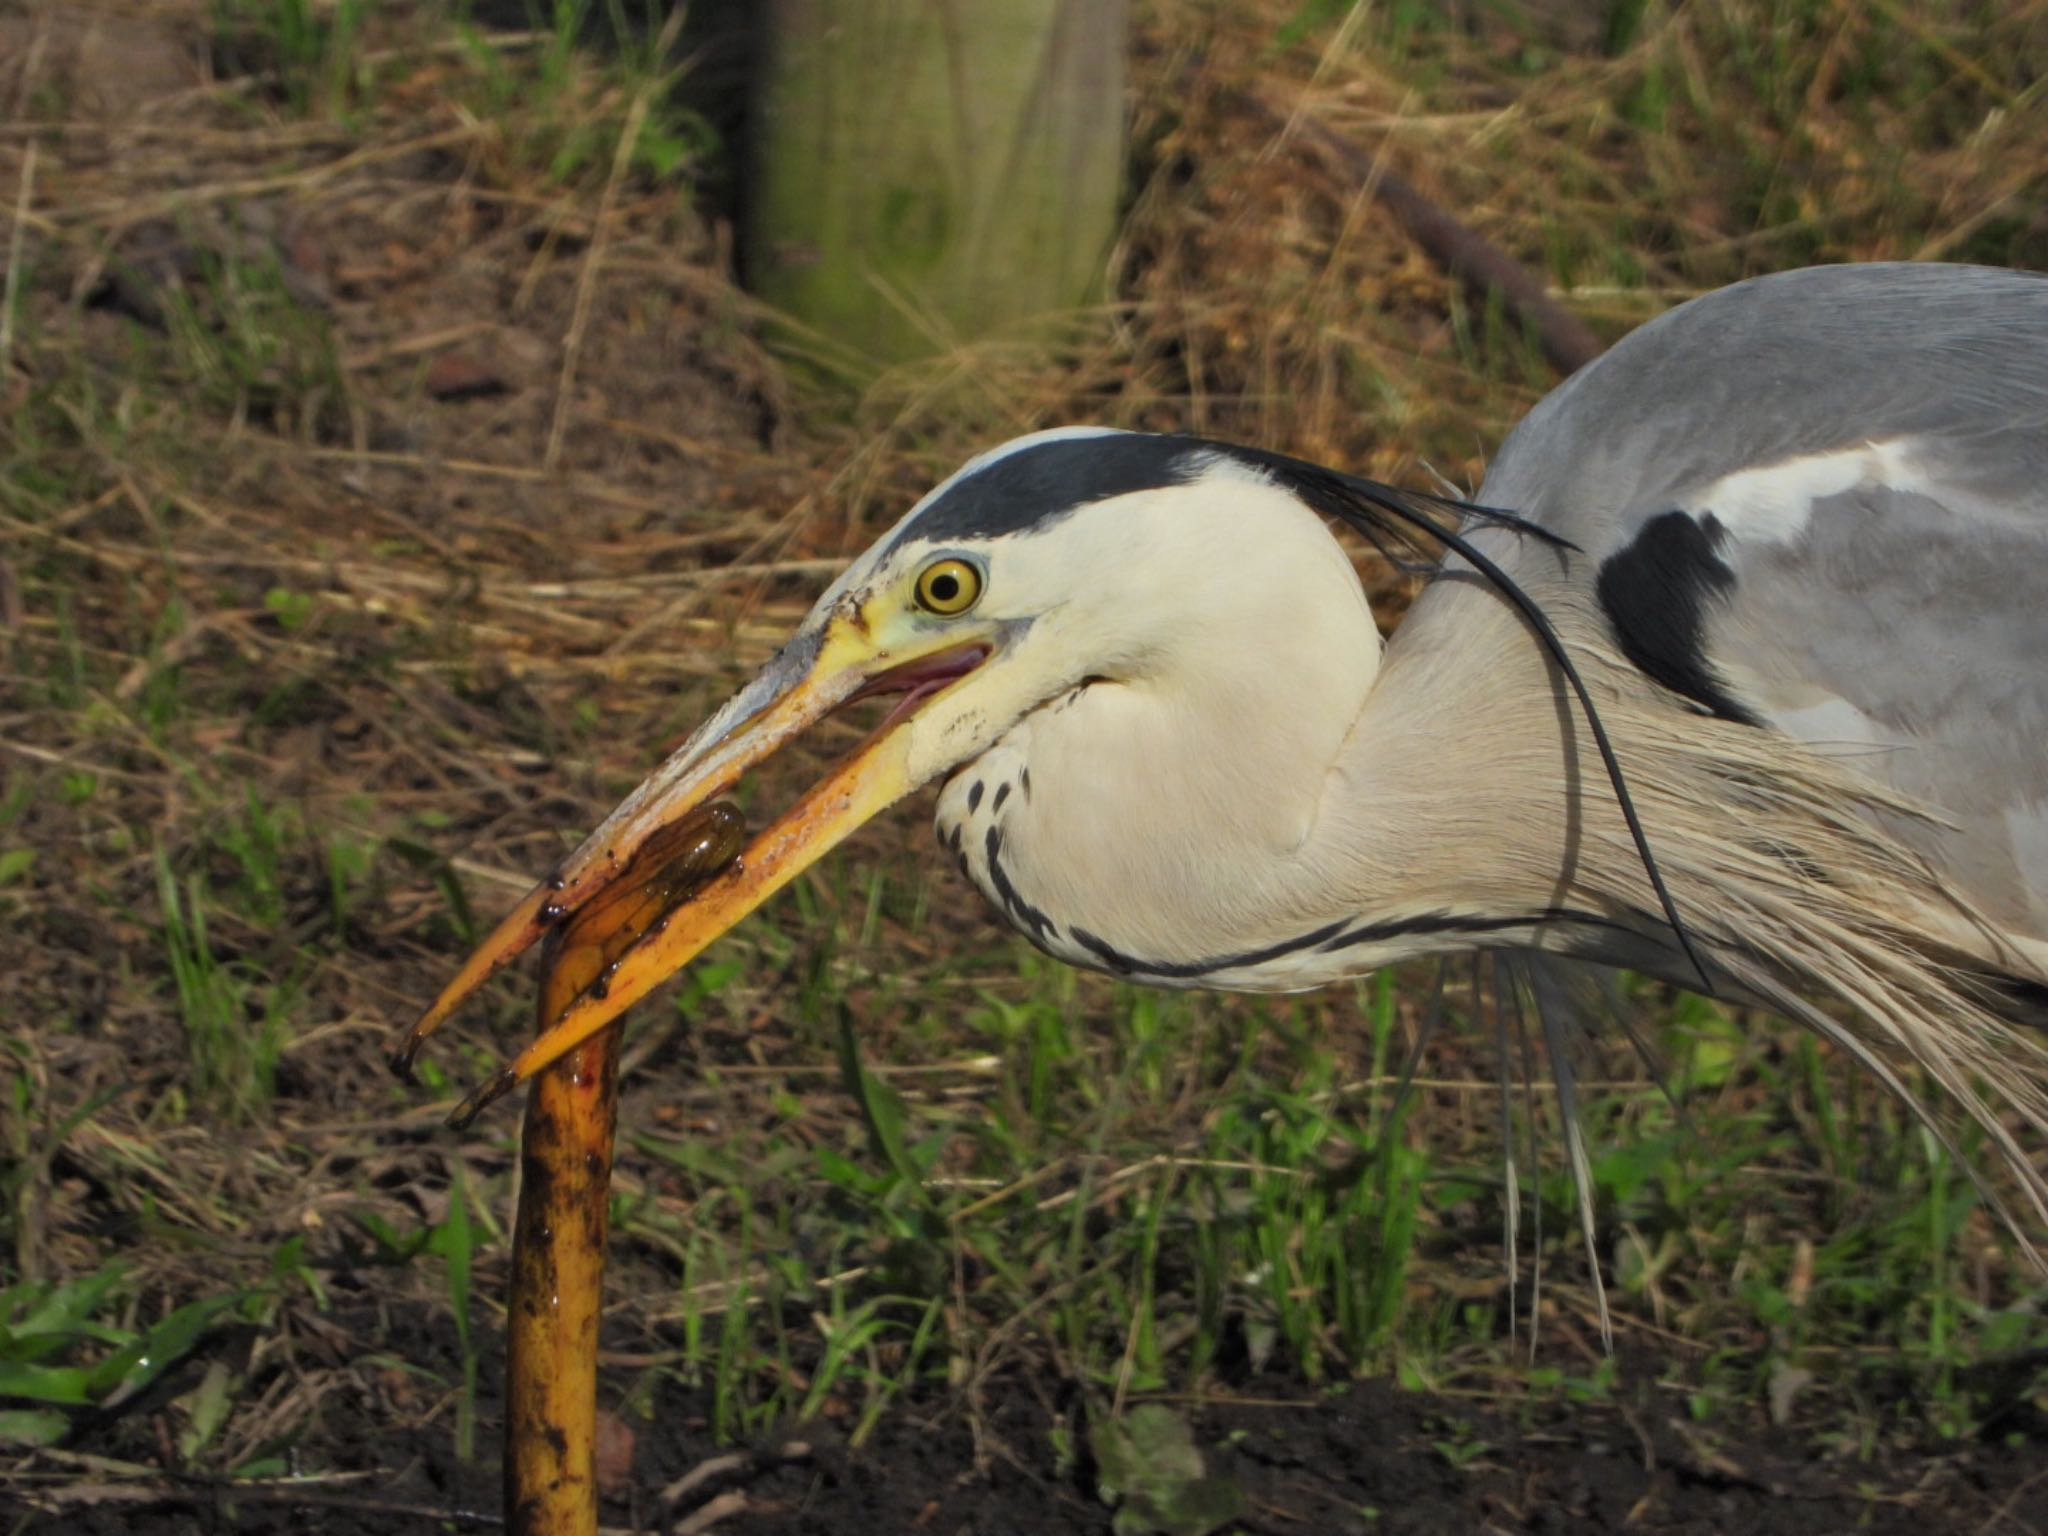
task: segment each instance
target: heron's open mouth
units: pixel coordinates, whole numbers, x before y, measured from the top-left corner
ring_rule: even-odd
[[[576,852],[514,908],[398,1043],[391,1063],[405,1074],[425,1039],[490,977],[572,913],[629,895],[636,901],[674,871],[661,852],[676,830],[734,787],[741,777],[822,721],[860,700],[887,696],[899,700],[862,744],[670,914],[666,914],[561,1015],[557,1023],[459,1106],[451,1120],[459,1124],[605,1027],[864,822],[917,787],[906,771],[902,726],[931,700],[985,663],[994,647],[987,637],[945,646],[890,664],[853,626],[835,623],[812,646],[788,649],[623,802]]]
[[[988,644],[978,642],[956,647],[890,669],[864,685],[846,701],[846,705],[881,696],[903,695],[900,701],[880,725],[881,730],[891,729],[914,712],[925,700],[953,682],[977,669],[991,653]]]

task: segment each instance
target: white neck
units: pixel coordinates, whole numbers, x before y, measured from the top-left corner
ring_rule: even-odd
[[[1265,528],[1261,546],[1200,567],[1230,574],[1186,595],[1187,626],[1155,651],[1162,664],[1078,689],[1035,710],[947,784],[938,808],[939,832],[992,902],[1062,958],[1117,968],[1105,950],[1138,962],[1151,980],[1222,957],[1287,951],[1206,979],[1281,989],[1317,985],[1420,950],[1469,947],[1472,937],[1432,920],[1489,920],[1570,905],[1557,874],[1566,833],[1560,740],[1540,659],[1511,614],[1478,626],[1472,645],[1393,647],[1380,667],[1381,642],[1347,559],[1320,523],[1304,512],[1307,527]],[[1305,935],[1414,919],[1391,939],[1326,948]],[[1506,701],[1520,697],[1545,713],[1535,722],[1505,718]],[[1472,783],[1446,784],[1443,763],[1467,763]]]

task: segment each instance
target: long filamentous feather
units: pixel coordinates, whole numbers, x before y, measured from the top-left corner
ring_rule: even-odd
[[[1515,1149],[1512,1094],[1514,1069],[1509,1052],[1508,1016],[1506,958],[1498,953],[1490,956],[1499,1116],[1502,1156],[1503,1214],[1503,1241],[1508,1283],[1508,1314],[1510,1339],[1514,1339],[1519,1319],[1518,1297],[1519,1265],[1518,1241],[1521,1222],[1520,1176]],[[1482,995],[1482,972],[1480,959],[1475,956],[1473,968],[1473,999],[1476,1008]]]
[[[1595,1220],[1596,1191],[1576,1079],[1575,1053],[1569,1035],[1573,1016],[1546,968],[1522,964],[1511,968],[1518,972],[1521,988],[1531,1000],[1544,1037],[1558,1100],[1582,1241],[1586,1252],[1603,1347],[1611,1353],[1613,1345],[1612,1320],[1602,1277]]]
[[[2048,1048],[2021,1031],[2019,1007],[2001,1009],[1982,979],[1986,972],[2029,982],[2048,981],[2038,958],[1976,909],[1886,825],[1933,820],[1924,808],[1772,731],[1678,714],[1617,660],[1606,668],[1605,712],[1669,884],[1690,930],[1705,940],[1729,989],[1784,1012],[1841,1047],[1936,1129],[1936,1121],[1887,1060],[1888,1052],[1910,1059],[1977,1123],[2016,1179],[2036,1232],[2048,1232],[2048,1181],[2000,1112],[2012,1112],[2048,1142]],[[2035,1265],[2048,1270],[2039,1242],[1978,1177],[1979,1185]],[[1855,1010],[1853,1020],[1837,1020],[1812,1000],[1832,996]],[[1625,869],[1629,844],[1613,836],[1610,859],[1591,863]]]

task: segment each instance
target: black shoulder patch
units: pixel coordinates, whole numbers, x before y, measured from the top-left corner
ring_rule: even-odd
[[[1754,727],[1762,721],[1729,694],[1705,656],[1705,622],[1709,605],[1732,590],[1736,576],[1717,553],[1725,534],[1717,522],[1674,510],[1649,518],[1629,545],[1605,559],[1599,569],[1595,591],[1625,655],[1636,667],[1663,686],[1690,699],[1715,716]]]
[[[1081,506],[1125,494],[1183,484],[1197,478],[1217,447],[1187,436],[1132,433],[1106,434],[1057,439],[1007,453],[950,486],[897,535],[896,546],[916,539],[940,543],[991,539],[1025,532]]]

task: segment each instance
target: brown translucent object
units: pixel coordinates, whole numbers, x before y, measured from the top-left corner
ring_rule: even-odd
[[[592,1037],[534,1079],[524,1122],[508,1316],[507,1402],[504,1463],[506,1524],[513,1536],[597,1536],[596,1371],[616,1115],[619,1024]],[[546,936],[538,1026],[544,1034],[576,1000],[601,987],[621,955],[705,884],[729,867],[744,844],[745,821],[735,807],[715,803],[686,816],[648,840],[624,875]]]

